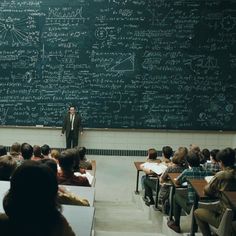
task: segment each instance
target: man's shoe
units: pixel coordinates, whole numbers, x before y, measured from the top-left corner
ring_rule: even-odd
[[[177,226],[174,221],[168,221],[167,223],[168,227],[177,233],[180,233],[181,231],[180,226]]]
[[[145,204],[145,205],[150,206],[150,205],[154,205],[154,202],[150,201],[146,201]]]
[[[148,202],[149,201],[147,197],[145,196],[142,197],[142,198],[144,202]]]

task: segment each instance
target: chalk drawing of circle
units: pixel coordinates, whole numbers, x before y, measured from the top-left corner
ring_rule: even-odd
[[[225,95],[223,94],[219,94],[218,97],[219,101],[225,101]]]
[[[13,19],[10,17],[8,17],[5,22],[4,26],[5,30],[10,30],[8,31],[14,30],[14,28]]]
[[[199,117],[201,120],[206,120],[207,118],[207,117],[205,113],[201,113],[200,112]]]
[[[99,40],[103,40],[107,38],[108,33],[106,29],[101,27],[97,29],[96,29],[95,33],[95,37]]]
[[[234,108],[234,105],[232,104],[228,104],[227,106],[226,104],[225,110],[228,112],[232,112]]]

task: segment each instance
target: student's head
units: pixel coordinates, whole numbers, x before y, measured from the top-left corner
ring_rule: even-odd
[[[179,155],[184,157],[185,159],[188,153],[188,151],[187,147],[179,147],[177,150],[177,151]]]
[[[10,155],[5,155],[0,157],[0,180],[9,180],[13,172],[17,166],[16,160]]]
[[[38,145],[34,145],[33,148],[33,153],[34,157],[40,157],[41,159],[41,147]]]
[[[202,149],[201,154],[201,158],[200,163],[203,164],[206,162],[208,161],[206,160],[210,160],[210,151],[209,150],[205,148],[206,149]]]
[[[47,158],[43,158],[45,159],[40,160],[42,164],[46,165],[48,167],[52,170],[55,175],[57,175],[57,162],[56,164],[55,160]]]
[[[190,144],[190,146],[189,151],[197,153],[201,152],[200,151],[200,147],[195,144]]]
[[[7,154],[7,150],[5,146],[1,145],[0,146],[0,156],[6,155]]]
[[[44,156],[48,156],[49,155],[51,150],[49,146],[50,145],[44,144],[45,145],[41,146],[41,151]]]
[[[199,167],[200,165],[200,154],[193,151],[189,151],[191,152],[188,152],[186,159],[190,167]]]
[[[51,153],[51,157],[57,160],[58,160],[59,156],[60,156],[60,152],[56,149],[52,149],[50,155]]]
[[[15,153],[19,154],[21,151],[21,147],[20,143],[16,142],[14,143],[13,143],[10,149],[10,154]]]
[[[218,152],[216,157],[219,162],[224,166],[222,167],[234,167],[235,163],[235,153],[233,149],[231,148],[226,148]]]
[[[39,162],[29,160],[25,162],[21,165],[17,167],[12,176],[10,182],[10,187],[9,191],[6,195],[3,202],[4,209],[10,220],[20,225],[22,224],[31,227],[35,225],[40,225],[43,227],[53,221],[58,212],[57,198],[57,194],[58,188],[57,179],[54,173],[47,167]]]
[[[154,160],[158,159],[157,158],[157,153],[156,149],[152,148],[151,147],[148,151],[148,158]]]
[[[173,163],[179,166],[185,166],[186,164],[186,155],[187,155],[186,153],[182,151],[182,148],[180,152],[179,150],[175,151],[175,152],[173,156],[172,161]]]
[[[212,159],[212,160],[217,161],[219,160],[216,159],[217,153],[221,150],[217,149],[214,149],[210,151],[210,155]]]
[[[30,144],[26,143],[23,143],[21,146],[21,151],[22,157],[26,160],[32,159],[31,158],[33,155],[33,148]]]
[[[173,154],[173,151],[171,147],[169,146],[164,146],[162,149],[163,156],[168,159],[170,159]]]
[[[69,172],[73,170],[75,157],[75,151],[72,149],[68,149],[66,150],[61,152],[61,153],[58,159],[59,165],[63,171],[69,171]]]
[[[85,158],[86,152],[86,148],[84,147],[80,147],[79,150],[79,157],[81,161],[84,160],[86,160],[86,156]]]

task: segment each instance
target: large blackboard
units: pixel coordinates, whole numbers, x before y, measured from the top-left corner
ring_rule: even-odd
[[[29,125],[60,126],[67,107],[70,103],[78,106],[85,127],[118,128],[209,130],[236,130],[236,0],[115,0],[0,0],[0,125]]]

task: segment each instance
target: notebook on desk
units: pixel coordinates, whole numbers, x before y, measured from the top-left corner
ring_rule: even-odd
[[[92,185],[94,177],[95,176],[93,176],[88,172],[84,173],[86,174],[82,174],[79,172],[75,172],[74,175],[77,176],[82,176],[87,178],[90,184],[91,185]]]
[[[208,184],[214,176],[206,176],[205,179],[207,182]]]
[[[167,166],[161,163],[153,163],[147,162],[143,164],[143,166],[145,169],[149,169],[158,175],[161,175],[167,168]]]

